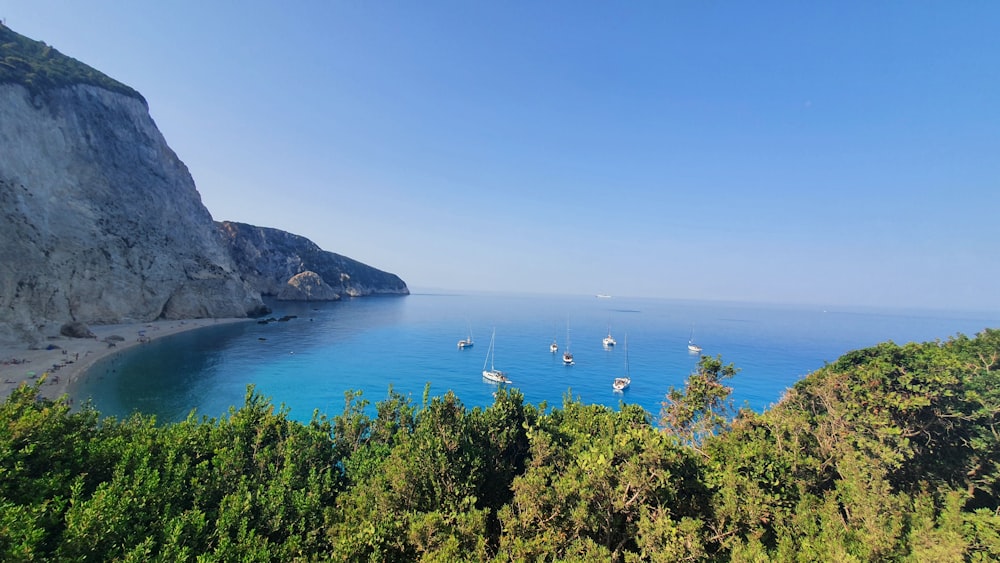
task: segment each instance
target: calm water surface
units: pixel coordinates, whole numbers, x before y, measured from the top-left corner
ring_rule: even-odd
[[[558,406],[566,395],[615,408],[622,402],[639,404],[655,416],[670,386],[681,386],[699,359],[685,348],[691,335],[707,355],[720,356],[742,370],[730,383],[736,404],[762,411],[799,379],[848,351],[890,340],[900,343],[948,338],[960,332],[971,336],[987,327],[1000,327],[1000,314],[829,309],[792,306],[663,300],[652,299],[424,293],[407,296],[373,297],[318,304],[272,302],[273,316],[298,315],[288,322],[230,324],[179,334],[137,347],[98,363],[70,392],[78,398],[90,397],[101,413],[120,417],[135,411],[156,415],[160,422],[183,420],[192,411],[215,418],[242,404],[249,384],[276,403],[286,405],[295,419],[307,421],[316,410],[333,416],[343,411],[345,390],[357,389],[373,402],[383,399],[390,386],[420,402],[426,384],[434,396],[452,389],[467,407],[491,405],[494,386],[481,378],[491,332],[496,329],[495,362],[531,402]],[[612,391],[611,381],[625,372],[625,334],[632,385],[623,394]],[[554,339],[564,348],[568,338],[576,362],[567,367],[548,347]],[[476,345],[460,351],[455,344],[471,331]],[[609,350],[601,345],[610,328],[619,345]]]

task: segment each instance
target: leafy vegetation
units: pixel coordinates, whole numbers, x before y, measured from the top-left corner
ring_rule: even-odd
[[[719,358],[704,358],[683,389],[669,390],[659,426],[640,408],[626,404],[615,410],[566,398],[560,408],[526,405],[520,392],[500,390],[490,407],[467,409],[452,393],[415,403],[392,390],[373,409],[359,393],[346,393],[344,412],[330,419],[316,414],[308,425],[294,421],[250,389],[243,406],[220,419],[195,418],[162,427],[146,416],[103,420],[91,408],[73,412],[64,401],[41,400],[37,386],[19,388],[0,407],[0,560],[189,561],[199,560],[488,561],[995,561],[1000,552],[1000,331],[988,330],[975,337],[901,346],[887,343],[848,354],[797,383],[775,407],[763,413],[731,412],[724,380],[737,372]]]
[[[142,96],[138,92],[79,61],[63,54],[42,42],[36,41],[19,34],[0,23],[0,83],[14,83],[23,85],[34,95],[41,94],[53,89],[78,84],[84,84],[96,86],[142,100]]]

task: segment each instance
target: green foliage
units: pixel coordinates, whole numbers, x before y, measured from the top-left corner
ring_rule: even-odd
[[[549,556],[560,558],[574,557],[584,545],[587,552],[602,554],[600,558],[620,560],[627,554],[672,552],[687,555],[700,551],[697,527],[707,510],[707,494],[700,482],[700,467],[695,457],[648,423],[647,413],[634,406],[623,406],[618,413],[604,407],[567,401],[563,409],[541,419],[528,433],[531,449],[527,469],[513,483],[514,499],[500,514],[504,527],[500,548],[511,560],[532,560]]]
[[[32,386],[19,386],[0,407],[0,522],[6,523],[0,530],[0,560],[30,560],[36,558],[36,554],[50,551],[57,542],[57,537],[72,488],[84,485],[78,468],[91,466],[88,445],[99,435],[96,413],[89,409],[71,415],[68,404],[39,399],[39,382]],[[94,472],[99,472],[103,469],[98,463]]]
[[[496,511],[510,498],[510,484],[527,454],[526,423],[535,415],[523,406],[523,398],[518,392],[499,390],[494,405],[487,409],[466,410],[452,393],[433,399],[417,412],[406,399],[391,393],[390,399],[379,404],[377,419],[366,424],[371,430],[356,450],[364,462],[356,465],[353,457],[347,465],[352,488],[339,498],[330,533],[337,557],[349,560],[406,560],[419,557],[444,558],[455,550],[485,555],[487,547],[497,543]],[[344,417],[356,416],[349,407]]]
[[[884,466],[893,488],[912,493],[918,491],[926,481],[941,491],[959,488],[967,490],[979,506],[998,509],[998,457],[1000,446],[995,428],[1000,420],[1000,398],[997,354],[1000,349],[1000,331],[988,330],[974,340],[962,337],[943,343],[908,344],[903,347],[888,343],[850,353],[799,383],[782,404],[769,415],[779,417],[790,411],[809,413],[808,428],[817,439],[817,454],[831,463],[849,451],[858,451],[871,463]]]
[[[34,96],[50,90],[75,84],[84,84],[96,86],[142,100],[142,96],[135,90],[74,59],[63,54],[42,42],[35,41],[17,33],[0,23],[0,83],[14,83],[24,85]]]
[[[326,511],[343,485],[331,445],[329,422],[317,418],[309,426],[287,420],[285,412],[276,413],[266,400],[249,390],[244,407],[222,420],[193,420],[162,428],[140,415],[121,422],[109,419],[99,423],[93,410],[71,413],[65,403],[40,400],[36,388],[20,387],[0,408],[0,465],[4,472],[0,514],[0,558],[6,560],[52,559],[90,561],[157,558],[182,561],[207,552],[224,559],[256,553],[261,560],[288,560],[325,549]]]
[[[41,399],[38,385],[18,387],[0,407],[0,560],[135,561],[297,561],[301,560],[386,561],[991,561],[1000,560],[1000,502],[997,495],[1000,332],[988,330],[976,337],[901,346],[887,343],[848,354],[798,383],[774,408],[759,414],[743,410],[732,419],[728,388],[720,382],[737,372],[718,358],[703,358],[683,392],[671,390],[661,430],[641,408],[625,404],[618,411],[569,399],[552,411],[525,405],[520,392],[500,390],[490,407],[466,409],[452,393],[415,403],[393,390],[372,409],[360,393],[346,392],[343,413],[329,420],[316,414],[307,425],[288,420],[286,411],[249,389],[243,406],[218,420],[191,416],[183,423],[161,426],[145,416],[103,420],[89,407],[73,412],[65,402]]]
[[[727,429],[733,412],[730,396],[733,389],[724,385],[722,381],[733,377],[740,371],[731,364],[723,365],[720,355],[716,357],[701,356],[696,372],[689,376],[683,391],[673,387],[669,389],[661,414],[661,424],[684,442],[697,448],[705,439]]]
[[[973,340],[962,336],[948,341],[898,346],[889,342],[848,354],[796,384],[776,407],[762,414],[743,413],[734,423],[731,431],[705,442],[710,459],[706,481],[714,492],[715,521],[711,524],[720,552],[736,558],[756,551],[778,560],[866,560],[903,558],[926,560],[958,554],[971,560],[994,549],[995,530],[969,523],[1000,508],[997,487],[999,393],[996,386],[1000,339],[999,331],[987,330]]]
[[[705,443],[705,451],[707,455],[705,483],[714,493],[712,503],[713,507],[712,536],[718,539],[723,547],[730,547],[733,539],[748,538],[771,545],[776,542],[776,524],[784,523],[796,513],[803,498],[814,492],[812,484],[819,468],[819,461],[807,454],[810,444],[809,437],[800,434],[801,421],[791,417],[772,422],[745,410],[734,420],[731,431]]]

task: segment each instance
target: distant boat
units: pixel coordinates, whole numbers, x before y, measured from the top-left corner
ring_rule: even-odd
[[[457,346],[459,349],[463,349],[473,347],[474,343],[471,334],[471,326],[469,329],[468,337],[464,339],[458,341]]]
[[[574,359],[573,355],[570,350],[569,326],[567,322],[567,343],[563,353],[563,361],[565,365],[574,365]]]
[[[597,294],[596,297],[598,298],[602,298],[607,299],[611,298],[611,295],[605,294]]]
[[[554,339],[552,343],[550,345],[550,352],[554,354],[554,353],[558,352],[558,345],[555,339]]]
[[[609,327],[609,331],[607,336],[603,340],[603,346],[606,348],[610,348],[616,346],[616,340],[612,337],[610,326]]]
[[[488,350],[482,373],[484,379],[493,382],[506,384],[511,382],[503,371],[495,369],[493,362],[494,358],[495,330],[494,328]],[[489,365],[489,369],[486,368],[487,364]]]
[[[623,391],[629,387],[631,382],[628,363],[627,340],[627,334],[626,334],[624,343],[625,361],[625,369],[624,376],[615,378],[613,382],[613,389],[620,392]]]
[[[693,353],[698,353],[702,352],[702,348],[694,343],[693,338],[693,329],[687,346],[688,350]]]

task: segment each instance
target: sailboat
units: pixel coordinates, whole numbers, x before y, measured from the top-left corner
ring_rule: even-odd
[[[494,358],[495,330],[494,330],[491,339],[486,359],[484,363],[482,374],[484,379],[496,383],[512,383],[503,371],[495,369],[493,362]],[[489,364],[489,369],[486,368],[487,364]]]
[[[615,378],[613,384],[614,391],[623,391],[630,386],[631,381],[629,373],[627,343],[627,334],[626,334],[624,343],[625,359],[625,369],[624,376]]]
[[[464,339],[458,341],[457,346],[459,349],[463,349],[473,347],[474,343],[471,334],[471,325],[469,328],[468,337]]]
[[[552,343],[550,345],[550,352],[554,354],[558,351],[558,345],[556,340],[554,339]]]
[[[569,326],[567,322],[567,343],[563,353],[563,361],[565,365],[574,365],[574,359],[573,355],[570,350]]]
[[[702,347],[696,345],[693,341],[693,328],[691,334],[687,347],[690,353],[698,353],[702,352]]]
[[[609,329],[608,334],[603,340],[603,346],[606,348],[610,348],[616,346],[616,341],[613,337],[611,333],[611,329],[609,324]]]

